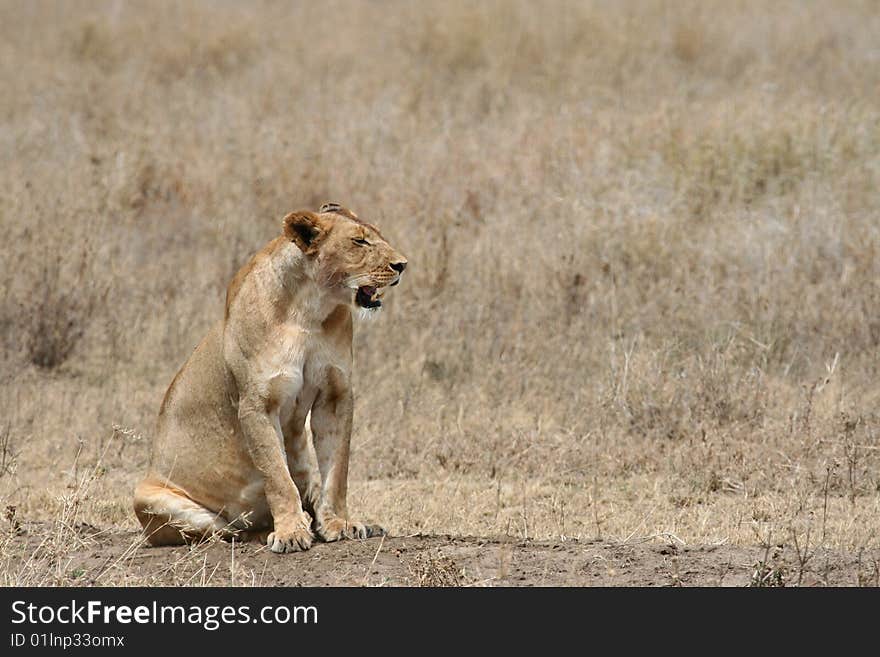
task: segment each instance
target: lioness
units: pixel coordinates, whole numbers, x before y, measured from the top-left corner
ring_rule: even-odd
[[[239,270],[227,289],[225,317],[213,326],[169,385],[160,409],[147,477],[135,489],[134,509],[150,545],[166,545],[201,539],[212,534],[250,538],[265,536],[268,547],[278,553],[309,549],[315,535],[325,541],[385,534],[380,526],[368,526],[349,517],[346,500],[352,413],[352,309],[366,314],[379,310],[386,287],[397,285],[408,262],[373,226],[338,204],[324,204],[318,212],[294,211],[283,218],[283,234],[270,242]],[[310,412],[313,449],[303,429]]]

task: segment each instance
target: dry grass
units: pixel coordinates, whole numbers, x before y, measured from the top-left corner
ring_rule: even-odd
[[[687,543],[781,543],[858,550],[880,545],[880,392],[877,363],[880,297],[880,17],[873,2],[608,3],[597,2],[376,3],[1,3],[0,17],[0,220],[4,236],[0,298],[0,426],[4,431],[0,508],[15,508],[4,529],[12,536],[17,522],[49,521],[54,529],[48,547],[22,570],[7,537],[0,552],[6,584],[75,582],[63,568],[65,547],[84,539],[78,522],[109,531],[137,526],[129,504],[160,400],[173,374],[221,310],[225,286],[240,263],[274,235],[285,211],[337,199],[377,222],[409,258],[411,273],[377,324],[358,329],[352,502],[360,513],[395,530],[532,537],[595,536],[622,540],[671,535]],[[756,583],[775,582],[772,565],[756,566]],[[120,567],[103,583],[127,582]]]

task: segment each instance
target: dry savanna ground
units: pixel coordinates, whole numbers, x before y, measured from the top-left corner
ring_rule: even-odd
[[[880,220],[880,16],[876,2],[321,2],[0,2],[0,510],[0,584],[304,583],[400,584],[591,583],[878,584],[880,555]],[[356,401],[350,503],[360,517],[385,523],[397,538],[317,547],[309,553],[275,557],[253,545],[144,550],[130,506],[132,488],[145,469],[155,415],[168,383],[222,308],[226,284],[253,252],[278,233],[283,213],[337,200],[378,224],[411,262],[378,321],[356,328]]]

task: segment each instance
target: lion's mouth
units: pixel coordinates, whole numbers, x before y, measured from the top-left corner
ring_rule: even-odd
[[[381,307],[381,292],[374,286],[362,286],[357,289],[355,300],[358,305],[364,308],[376,308]]]

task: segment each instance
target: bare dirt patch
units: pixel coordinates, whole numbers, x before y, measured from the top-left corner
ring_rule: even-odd
[[[855,586],[878,585],[880,550],[851,553],[820,549],[809,553],[805,562],[792,547],[691,546],[672,543],[623,543],[601,540],[570,540],[542,541],[495,537],[416,535],[315,545],[309,552],[278,556],[257,543],[232,543],[213,541],[194,546],[155,548],[141,546],[138,532],[102,532],[85,524],[77,529],[82,544],[64,554],[62,568],[66,584],[95,585],[395,586]],[[17,538],[11,550],[22,555],[17,567],[27,569],[29,560],[44,558],[39,525],[33,525]]]

